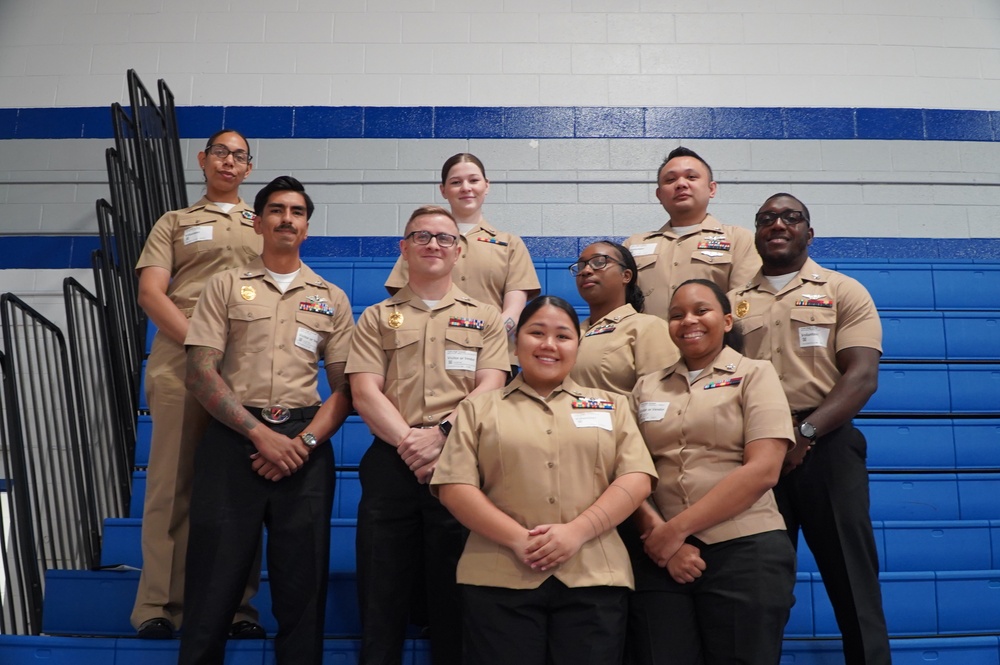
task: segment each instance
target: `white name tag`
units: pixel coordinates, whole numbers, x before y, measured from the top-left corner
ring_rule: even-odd
[[[209,225],[200,225],[202,226],[197,226],[186,228],[184,234],[184,244],[187,245],[192,243],[212,240],[213,236],[213,226]]]
[[[655,243],[646,243],[640,244],[633,245],[629,248],[634,258],[635,257],[645,256],[654,254],[657,244]]]
[[[828,328],[813,326],[805,326],[799,329],[799,339],[801,348],[814,347],[827,347],[830,331]]]
[[[320,334],[307,328],[299,327],[295,340],[295,345],[308,351],[315,352],[321,339]]]
[[[639,423],[654,421],[661,421],[669,407],[670,402],[642,402],[639,406],[638,415]]]
[[[445,350],[445,369],[448,371],[476,371],[477,361],[477,352],[473,350]]]
[[[610,411],[602,410],[589,410],[585,411],[576,411],[571,414],[576,427],[581,428],[591,428],[595,427],[603,429],[607,431],[612,431],[612,419]]]

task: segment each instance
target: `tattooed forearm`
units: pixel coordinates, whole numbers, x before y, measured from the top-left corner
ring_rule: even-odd
[[[245,436],[259,423],[250,415],[240,403],[236,395],[222,379],[219,370],[223,356],[223,352],[207,347],[195,346],[188,348],[187,355],[186,387],[191,393],[205,408],[212,417]]]

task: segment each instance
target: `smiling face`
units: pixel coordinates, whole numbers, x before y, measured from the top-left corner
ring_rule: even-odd
[[[256,217],[254,221],[254,230],[263,237],[265,251],[283,251],[296,250],[307,237],[308,223],[307,205],[304,197],[300,192],[284,190],[271,193],[263,207],[263,214]]]
[[[632,278],[632,271],[625,268],[621,263],[622,257],[615,248],[604,243],[594,243],[585,248],[578,259],[578,263],[588,261],[596,256],[603,255],[609,257],[606,268],[596,270],[586,264],[575,276],[577,288],[581,296],[592,308],[610,305],[612,309],[625,304],[626,300],[625,287]]]
[[[530,386],[541,396],[546,396],[566,378],[575,363],[579,342],[578,332],[570,316],[563,310],[552,305],[543,305],[519,328],[516,339],[516,351],[525,383]]]
[[[722,349],[724,336],[733,326],[733,314],[726,314],[715,293],[707,286],[700,284],[687,284],[678,288],[671,300],[668,312],[668,322],[670,335],[690,370],[701,369],[709,365]]]
[[[458,241],[452,247],[446,248],[441,247],[436,238],[432,238],[428,244],[424,245],[417,244],[412,238],[400,240],[401,256],[407,264],[410,275],[420,278],[440,278],[450,274],[461,252],[461,245]],[[433,235],[443,233],[458,236],[458,230],[455,222],[450,218],[442,214],[425,214],[414,218],[407,225],[404,231],[405,236],[417,231],[425,231]]]
[[[440,186],[440,192],[450,205],[452,213],[460,218],[467,218],[478,213],[484,202],[489,189],[489,182],[475,163],[466,161],[457,163],[451,167],[444,182]]]
[[[688,156],[680,156],[670,160],[661,169],[658,175],[656,196],[673,221],[689,224],[699,223],[707,213],[709,201],[715,196],[717,185],[709,176],[708,168],[698,159]]]
[[[206,184],[206,195],[210,200],[218,202],[236,202],[238,188],[252,170],[252,163],[243,164],[236,161],[231,154],[222,159],[207,154],[204,150],[198,153],[198,163],[205,176]],[[226,132],[216,137],[211,143],[225,145],[231,152],[240,151],[249,152],[249,147],[246,141],[236,132]]]
[[[768,226],[758,227],[755,234],[755,245],[763,263],[763,274],[774,275],[787,274],[798,271],[808,258],[808,248],[811,244],[814,234],[808,219],[792,225],[783,219],[778,219]],[[767,213],[775,213],[779,214],[789,211],[804,212],[803,205],[792,197],[780,196],[766,201],[756,214]]]

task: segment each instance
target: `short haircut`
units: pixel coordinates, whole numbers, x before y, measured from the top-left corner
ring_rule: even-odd
[[[515,335],[519,333],[521,328],[525,325],[536,312],[546,305],[550,305],[563,311],[568,315],[574,326],[578,339],[581,332],[579,318],[575,310],[570,303],[558,296],[550,295],[542,295],[529,302],[522,311],[517,323],[515,331]]]
[[[659,184],[660,175],[665,166],[672,160],[679,157],[691,157],[702,163],[706,168],[708,172],[709,181],[714,181],[714,175],[711,167],[699,154],[692,150],[683,146],[679,146],[673,150],[665,157],[658,170],[656,182]]]
[[[306,192],[304,186],[295,178],[285,174],[274,179],[258,192],[254,200],[254,212],[258,217],[263,216],[264,209],[271,195],[278,192],[289,191],[297,192],[301,193],[305,201],[307,210],[307,220],[311,217],[314,211],[314,204],[310,197]]]
[[[442,168],[441,175],[441,185],[445,184],[450,171],[456,164],[466,162],[471,163],[477,166],[485,179],[486,177],[486,172],[481,160],[471,153],[457,153],[446,160]]]
[[[688,285],[701,285],[707,287],[712,291],[720,305],[724,314],[732,314],[732,307],[729,299],[726,294],[718,284],[709,280],[708,279],[689,279],[680,284],[674,291],[674,295],[682,288]],[[734,325],[732,329],[724,334],[723,339],[723,344],[730,347],[736,351],[742,353],[744,345],[744,339],[741,331]]]
[[[779,192],[768,197],[761,205],[762,207],[771,201],[778,198],[790,198],[799,204],[802,208],[806,220],[807,226],[811,226],[811,216],[807,206],[797,197],[789,193]]]
[[[414,210],[411,214],[404,228],[404,236],[408,235],[411,226],[415,219],[423,216],[436,215],[441,215],[450,219],[458,230],[458,224],[452,213],[443,207],[435,205],[425,205]]]

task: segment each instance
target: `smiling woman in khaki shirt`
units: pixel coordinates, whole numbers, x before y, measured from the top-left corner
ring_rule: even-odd
[[[531,665],[621,662],[624,645],[627,592],[633,581],[627,552],[614,527],[632,513],[650,492],[655,471],[624,397],[610,392],[582,388],[568,377],[579,345],[579,322],[571,306],[559,297],[542,296],[523,310],[516,330],[517,351],[523,372],[506,387],[462,401],[456,422],[431,481],[442,502],[471,532],[456,573],[464,600],[464,663],[480,665]]]
[[[632,552],[637,591],[631,600],[629,646],[633,663],[720,664],[736,662],[773,665],[779,662],[782,636],[793,600],[795,556],[771,490],[778,479],[786,450],[795,442],[789,409],[776,372],[769,362],[742,357],[728,299],[718,286],[706,280],[691,280],[678,287],[669,304],[669,333],[680,351],[681,361],[666,370],[641,377],[633,392],[641,430],[660,477],[652,502],[644,504],[634,517],[644,542],[644,552]]]

